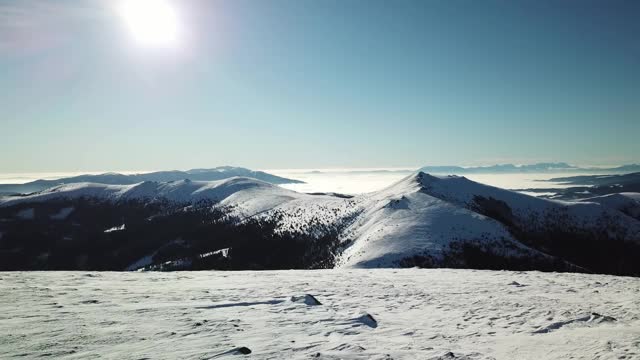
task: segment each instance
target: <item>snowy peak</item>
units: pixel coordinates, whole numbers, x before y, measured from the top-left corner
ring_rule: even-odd
[[[448,180],[451,181],[451,180],[466,179],[465,177],[456,175],[437,176],[433,175],[423,172],[418,172],[415,176],[416,180],[423,186],[428,186],[435,183]]]
[[[442,176],[436,176],[420,172],[415,175],[415,180],[421,185],[421,191],[429,195],[457,205],[469,208],[475,208],[479,199],[492,199],[507,203],[515,212],[526,213],[543,211],[547,209],[559,206],[559,202],[534,197],[517,192],[479,183],[471,180],[463,176],[452,175]]]
[[[418,172],[403,179],[383,190],[379,193],[389,196],[393,194],[400,195],[418,192],[422,193],[457,206],[467,207],[473,205],[475,200],[478,196],[482,197],[493,198],[512,203],[517,207],[520,205],[528,205],[535,204],[539,207],[543,207],[551,203],[550,201],[536,198],[519,193],[475,182],[463,176],[451,175],[434,175],[423,172]]]
[[[456,175],[436,176],[422,172],[415,175],[415,179],[421,187],[421,191],[435,196],[436,195],[442,193],[457,193],[461,194],[469,191],[481,184],[473,182],[465,177]]]
[[[460,176],[435,176],[422,172],[418,172],[403,179],[383,190],[368,195],[364,202],[364,213],[349,229],[355,239],[340,256],[337,262],[340,267],[386,267],[409,266],[432,266],[443,265],[451,244],[457,241],[477,241],[488,247],[492,247],[514,256],[544,256],[514,240],[504,225],[494,219],[475,212],[463,204],[463,197],[471,198],[472,191],[478,184]]]
[[[354,239],[340,257],[337,265],[344,267],[444,266],[482,266],[483,259],[502,258],[506,262],[524,258],[542,268],[555,269],[561,268],[564,260],[556,260],[552,255],[558,254],[567,259],[566,266],[572,266],[574,260],[579,266],[589,267],[591,260],[584,260],[598,252],[589,253],[599,246],[603,248],[624,249],[633,247],[632,243],[640,243],[640,228],[632,196],[593,200],[589,202],[563,202],[543,199],[478,183],[461,176],[436,176],[418,171],[383,190],[363,196],[363,215],[350,227]],[[579,247],[586,242],[591,249],[584,250]]]
[[[432,190],[440,190],[449,189],[453,192],[464,192],[475,187],[483,187],[484,185],[470,180],[463,176],[453,175],[435,175],[419,171],[399,181],[385,189],[387,191],[395,190],[400,192],[412,189],[422,191],[427,193]]]
[[[456,206],[486,215],[494,210],[486,208],[499,206],[508,208],[509,213],[525,222],[525,219],[533,217],[550,217],[552,213],[568,217],[575,221],[581,220],[584,224],[603,216],[618,217],[614,213],[630,207],[636,207],[638,199],[634,194],[617,194],[606,197],[600,197],[578,202],[569,202],[540,198],[513,191],[479,183],[462,176],[451,175],[445,176],[436,176],[419,172],[400,181],[386,190],[401,193],[408,190],[418,191]],[[634,223],[628,227],[633,232],[638,230]]]
[[[441,176],[432,175],[424,172],[417,172],[406,177],[389,186],[386,188],[374,193],[388,195],[395,194],[399,195],[419,191],[425,192],[444,181],[449,181],[452,179],[465,178],[453,175]]]

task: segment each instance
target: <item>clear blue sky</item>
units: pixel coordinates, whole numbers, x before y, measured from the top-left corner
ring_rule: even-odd
[[[180,30],[178,40],[169,47],[138,44],[124,23],[119,1],[0,1],[0,172],[184,169],[230,164],[258,168],[387,167],[454,164],[465,165],[511,162],[565,161],[577,164],[616,164],[640,161],[640,1],[474,1],[238,0],[216,1],[171,1]]]

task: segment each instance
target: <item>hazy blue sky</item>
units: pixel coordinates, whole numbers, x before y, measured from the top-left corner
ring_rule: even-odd
[[[377,167],[455,164],[467,165],[505,162],[566,161],[579,164],[615,164],[640,160],[640,1],[460,1],[252,0],[204,1],[172,1],[180,32],[173,46],[141,45],[124,24],[120,1],[0,1],[0,172],[181,169],[229,164],[258,168]]]

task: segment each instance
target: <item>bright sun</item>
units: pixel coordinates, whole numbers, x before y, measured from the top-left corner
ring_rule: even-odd
[[[180,39],[180,26],[178,17],[175,9],[169,1],[165,0],[124,0],[121,4],[119,10],[120,14],[123,18],[134,39],[138,45],[156,47],[173,47],[177,45]]]

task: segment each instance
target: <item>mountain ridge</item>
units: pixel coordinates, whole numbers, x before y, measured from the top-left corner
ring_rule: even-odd
[[[64,185],[31,195],[0,198],[0,209],[6,218],[0,223],[9,228],[33,221],[43,221],[45,228],[65,217],[73,224],[77,209],[94,206],[78,200],[94,198],[106,200],[126,209],[128,201],[142,201],[141,205],[166,200],[177,204],[175,216],[181,217],[184,209],[203,201],[228,207],[241,219],[263,219],[271,224],[259,231],[268,238],[286,236],[301,252],[287,256],[315,256],[312,264],[341,268],[380,267],[454,267],[531,270],[580,271],[640,275],[640,266],[635,264],[640,252],[640,224],[637,207],[629,207],[640,195],[628,194],[608,198],[583,201],[562,201],[543,199],[475,182],[458,175],[440,176],[417,172],[381,190],[348,198],[338,196],[303,194],[254,179],[238,177],[212,182],[183,180],[172,182],[144,182],[132,185],[110,185],[85,183]],[[207,254],[231,246],[230,257],[239,256],[232,242],[217,242],[218,234],[202,235]],[[127,218],[104,225],[105,230],[118,229],[115,234],[99,235],[103,237],[129,237]],[[268,255],[258,253],[249,263],[233,266],[248,266]],[[215,259],[211,266],[224,266],[230,259]],[[41,206],[49,207],[49,215],[41,215]],[[168,252],[163,245],[150,253]],[[131,241],[139,241],[140,233],[132,233]],[[244,242],[245,246],[263,246],[258,242]],[[207,204],[199,214],[207,218]],[[170,248],[189,246],[176,244],[173,238]],[[122,219],[116,212],[111,218]],[[261,252],[277,251],[267,248]],[[106,204],[107,212],[113,206]],[[278,253],[293,251],[282,249]],[[278,266],[271,261],[268,266]]]
[[[55,186],[64,184],[85,182],[94,183],[100,183],[114,185],[126,185],[149,181],[167,182],[187,179],[195,181],[213,181],[238,176],[249,177],[275,184],[286,184],[305,183],[298,180],[285,178],[260,171],[256,171],[240,167],[223,166],[209,169],[200,168],[183,171],[176,170],[166,171],[160,171],[145,173],[127,175],[118,173],[110,172],[94,175],[81,175],[51,180],[37,180],[22,184],[0,184],[0,194],[21,193],[28,193],[40,191]]]

